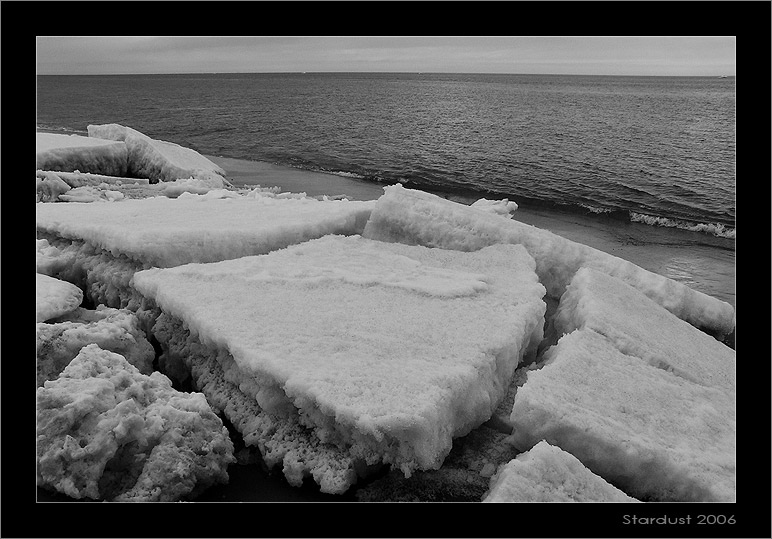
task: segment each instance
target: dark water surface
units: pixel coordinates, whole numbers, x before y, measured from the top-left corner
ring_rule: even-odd
[[[121,123],[151,136],[181,144],[206,154],[257,161],[355,177],[388,185],[400,181],[410,187],[484,196],[510,197],[520,204],[538,205],[669,226],[676,225],[732,237],[735,226],[735,123],[736,95],[735,78],[373,73],[315,73],[307,74],[224,74],[81,76],[39,76],[37,82],[37,127],[83,133],[89,123]]]

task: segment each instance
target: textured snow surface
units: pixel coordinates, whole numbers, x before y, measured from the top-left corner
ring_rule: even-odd
[[[616,278],[588,268],[583,268],[578,271],[561,299],[555,320],[556,328],[562,333],[568,333],[578,328],[592,330],[605,336],[623,353],[641,358],[654,366],[674,373],[698,384],[725,389],[733,394],[735,390],[736,368],[736,352],[725,345],[668,312],[639,291]]]
[[[222,188],[225,172],[217,165],[194,150],[169,142],[153,139],[133,129],[116,124],[106,124],[102,125],[89,125],[87,129],[90,137],[96,137],[124,142],[128,152],[128,172],[138,177],[149,178],[152,182],[159,181],[164,182],[192,178],[208,182],[209,187]]]
[[[36,219],[37,231],[64,238],[81,240],[118,256],[122,254],[132,259],[152,266],[170,267],[191,262],[209,262],[265,253],[299,242],[329,234],[361,234],[375,201],[321,201],[314,199],[278,198],[258,195],[217,198],[218,193],[204,195],[184,194],[174,199],[163,197],[125,200],[109,204],[68,203],[64,204],[36,204]]]
[[[183,327],[182,322],[166,314],[160,314],[154,329],[155,335],[164,347],[161,363],[178,362],[188,368],[195,387],[204,393],[209,403],[225,415],[242,436],[246,445],[258,447],[268,468],[279,467],[290,485],[301,487],[304,477],[311,476],[319,485],[322,492],[333,494],[345,492],[357,479],[354,457],[333,444],[324,442],[309,429],[300,424],[298,414],[281,417],[264,412],[254,398],[241,391],[238,379],[234,373],[232,357],[226,352],[204,346]]]
[[[167,378],[158,372],[146,377],[118,354],[102,350],[94,343],[83,348],[55,381],[50,381],[37,390],[37,485],[53,489],[72,497],[120,501],[173,501],[193,496],[211,484],[228,482],[227,465],[235,461],[229,434],[202,394],[177,392]]]
[[[494,200],[489,200],[482,197],[470,205],[470,207],[502,216],[510,219],[516,210],[517,210],[518,206],[514,201],[509,201],[508,199]]]
[[[545,353],[545,364],[541,369],[528,372],[526,383],[517,391],[511,417],[514,427],[514,443],[521,448],[531,447],[543,439],[575,455],[586,467],[632,496],[645,501],[735,501],[736,421],[735,395],[724,390],[697,384],[635,357],[621,353],[611,341],[591,330],[578,330],[564,336]]]
[[[450,449],[452,437],[463,435],[489,418],[504,394],[515,367],[525,353],[540,343],[545,309],[543,286],[537,282],[533,260],[521,246],[501,245],[470,253],[370,241],[359,237],[329,236],[265,255],[209,264],[191,264],[170,269],[151,269],[134,274],[133,287],[154,300],[163,311],[181,319],[205,346],[227,350],[235,359],[228,375],[263,408],[280,416],[297,408],[303,424],[313,428],[321,440],[370,453],[376,451],[405,471],[438,467]]]
[[[134,185],[149,185],[148,179],[113,176],[80,172],[63,172],[59,171],[55,173],[48,171],[37,170],[35,175],[39,178],[44,178],[53,175],[60,179],[72,188],[87,186],[98,186],[102,184],[115,185],[129,184]]]
[[[57,247],[52,245],[45,239],[36,240],[36,272],[54,277],[56,273],[71,265],[75,258],[73,253],[65,253]]]
[[[125,308],[135,311],[141,307],[142,297],[128,285],[135,272],[144,268],[142,264],[121,255],[115,256],[109,251],[104,251],[87,243],[78,240],[70,242],[59,238],[49,237],[54,244],[45,252],[52,254],[48,267],[57,270],[52,275],[60,279],[73,283],[82,289],[89,300],[95,305],[103,304],[115,308]],[[37,240],[40,242],[49,240]]]
[[[576,457],[542,440],[529,451],[521,454],[500,468],[491,481],[491,487],[483,501],[490,503],[525,502],[608,502],[615,503],[638,502],[587,469]]]
[[[724,334],[730,333],[734,327],[734,309],[731,305],[624,260],[593,248],[568,240],[550,232],[512,220],[502,220],[499,216],[446,200],[434,195],[395,185],[384,187],[385,194],[379,198],[363,233],[364,237],[386,241],[471,251],[496,243],[522,244],[536,260],[536,270],[549,295],[555,298],[560,297],[578,269],[582,267],[591,267],[619,278],[636,288],[680,318],[698,327]]]
[[[59,196],[69,191],[71,188],[63,179],[53,172],[47,172],[43,173],[39,171],[36,174],[36,202],[55,202],[59,200]]]
[[[131,311],[108,308],[102,305],[95,310],[90,310],[79,308],[48,323],[37,323],[36,331],[37,387],[42,386],[45,381],[55,379],[84,346],[91,344],[98,344],[100,348],[120,354],[143,374],[152,374],[155,352],[144,332],[140,330],[136,316]]]
[[[43,133],[36,133],[36,168],[40,170],[72,172],[76,171],[117,176],[125,176],[127,172],[128,152],[126,144],[119,141],[73,135],[67,135]]]
[[[83,292],[76,285],[40,273],[36,273],[36,322],[42,322],[63,315],[79,307],[83,299]]]
[[[117,190],[105,189],[100,186],[83,186],[71,189],[65,193],[58,196],[58,200],[62,202],[95,202],[102,201],[111,202],[121,200],[125,197],[122,192]]]

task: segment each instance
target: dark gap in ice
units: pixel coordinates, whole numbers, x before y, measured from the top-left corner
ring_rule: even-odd
[[[712,336],[730,348],[734,350],[735,348],[735,343],[736,327],[734,327],[731,333],[727,335],[719,335],[701,327],[702,331]]]
[[[171,382],[173,389],[185,393],[200,392],[195,386],[191,377],[187,377],[181,381],[177,378],[173,376],[167,374],[160,370],[158,371],[164,373]],[[220,417],[224,419],[224,415]]]
[[[84,289],[83,299],[80,305],[81,308],[89,310],[95,310],[97,306],[91,297],[88,295]],[[77,283],[72,283],[75,284]]]
[[[544,335],[542,340],[538,347],[535,359],[532,363],[539,363],[545,351],[550,347],[557,343],[560,336],[557,331],[554,324],[554,319],[559,303],[559,299],[553,298],[545,294],[544,299],[546,306],[544,329]],[[526,367],[528,364],[524,364]]]
[[[155,355],[152,365],[153,371],[156,372],[160,371],[159,364],[159,359],[163,351],[160,343],[155,336],[151,333],[146,333],[146,337],[154,349]]]
[[[416,471],[408,479],[398,470],[392,470],[367,484],[360,485],[356,493],[357,500],[361,502],[480,502],[490,487],[490,478],[500,465],[516,457],[519,451],[507,442],[506,435],[484,425],[473,430],[467,435],[454,440],[453,447],[438,470]]]

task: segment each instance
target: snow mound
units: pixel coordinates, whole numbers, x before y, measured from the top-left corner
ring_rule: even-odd
[[[734,309],[731,305],[660,275],[648,271],[632,263],[593,248],[568,240],[550,232],[511,219],[505,220],[500,217],[420,191],[407,189],[398,184],[384,187],[385,194],[379,198],[363,233],[364,237],[386,241],[470,251],[498,243],[522,244],[536,261],[536,270],[550,297],[559,298],[579,268],[591,267],[625,281],[680,318],[701,329],[709,330],[723,335],[731,333],[734,327]]]
[[[576,457],[542,440],[529,451],[520,455],[501,467],[491,481],[491,488],[482,501],[488,503],[529,502],[597,502],[619,503],[638,502],[587,469]]]
[[[482,197],[470,205],[470,207],[498,215],[508,218],[511,218],[515,211],[517,210],[518,206],[514,201],[509,201],[508,199],[494,200],[489,200]]]
[[[120,141],[74,135],[69,135],[42,133],[36,133],[36,170],[72,172],[77,171],[116,176],[125,176],[127,172],[128,160],[128,152],[127,145]]]
[[[95,311],[79,308],[48,323],[37,323],[36,331],[37,387],[42,386],[45,381],[55,379],[84,346],[96,343],[100,348],[120,354],[143,374],[152,374],[155,351],[138,324],[136,316],[131,311],[114,309],[99,305]]]
[[[42,322],[63,315],[79,307],[83,299],[83,294],[82,290],[73,284],[40,273],[36,273],[36,322]]]
[[[224,363],[225,376],[264,411],[279,417],[296,417],[323,442],[344,449],[369,463],[387,462],[409,474],[416,469],[437,469],[450,450],[452,438],[464,435],[488,419],[505,393],[517,363],[541,341],[545,310],[544,291],[534,272],[534,261],[521,246],[498,245],[470,253],[370,241],[359,237],[328,236],[267,254],[208,264],[190,264],[169,269],[151,269],[135,273],[132,286],[151,299],[168,315],[179,318],[204,346],[229,353],[233,359]]]
[[[36,240],[36,272],[50,276],[55,278],[57,273],[70,266],[74,263],[75,257],[73,253],[65,253],[57,247],[52,245],[45,239]]]
[[[118,354],[102,350],[94,343],[83,348],[55,381],[50,381],[37,390],[37,485],[53,489],[74,498],[115,501],[174,501],[194,496],[210,485],[228,482],[227,465],[235,461],[232,444],[227,431],[202,394],[177,392],[167,378],[158,372],[146,377]]]

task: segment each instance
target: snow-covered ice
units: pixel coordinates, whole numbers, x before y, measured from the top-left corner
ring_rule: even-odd
[[[69,253],[65,254],[61,249],[51,245],[46,239],[36,240],[36,272],[56,278],[56,274],[74,263],[74,253]]]
[[[213,186],[211,181],[192,178],[149,184],[149,180],[125,178],[81,173],[46,172],[38,171],[36,176],[37,182],[37,202],[83,202],[116,201],[126,198],[150,198],[160,196],[175,198],[185,193],[208,194],[213,191],[219,193],[218,198],[225,196],[241,196],[238,192]]]
[[[328,236],[267,254],[210,264],[190,264],[169,269],[152,269],[136,273],[132,285],[172,317],[179,319],[206,348],[228,352],[218,359],[225,375],[255,406],[278,418],[295,418],[325,444],[345,449],[349,455],[368,464],[387,461],[407,474],[416,469],[437,469],[450,450],[451,442],[487,420],[503,397],[518,361],[540,343],[544,318],[544,288],[537,280],[534,261],[521,246],[497,245],[471,253],[371,241],[359,237]],[[175,337],[156,335],[162,343]]]
[[[289,484],[300,488],[305,477],[310,476],[320,485],[322,493],[341,493],[356,481],[357,473],[354,458],[333,444],[322,441],[299,422],[297,415],[283,418],[267,413],[259,407],[255,399],[240,389],[240,381],[231,369],[233,358],[227,352],[203,345],[185,328],[180,320],[162,313],[154,326],[154,336],[163,344],[164,352],[159,361],[167,366],[176,364],[188,369],[196,388],[204,393],[211,406],[225,415],[241,435],[247,446],[256,446],[262,454],[264,463],[270,468],[280,467]],[[179,373],[173,369],[173,376]]]
[[[128,283],[135,271],[153,266],[168,267],[193,262],[208,262],[264,253],[328,234],[360,234],[375,201],[322,201],[310,198],[278,198],[274,194],[266,195],[251,193],[246,196],[227,190],[212,190],[203,195],[184,193],[177,198],[126,199],[115,203],[36,204],[36,221],[38,238],[46,239],[74,262],[56,276],[78,284],[95,304],[102,303],[110,307],[136,309],[138,301]]]
[[[95,174],[84,172],[65,172],[59,171],[55,172],[38,170],[35,175],[39,178],[55,177],[66,183],[69,187],[74,188],[85,186],[97,186],[102,184],[115,185],[129,184],[134,185],[149,185],[149,180],[145,178],[132,178],[99,174]]]
[[[72,188],[56,174],[52,172],[36,173],[36,202],[55,202],[59,200],[59,195],[64,194]]]
[[[576,274],[561,299],[555,318],[555,325],[560,333],[568,333],[576,329],[590,329],[605,336],[623,353],[641,358],[656,367],[667,370],[701,385],[724,389],[734,394],[736,374],[736,351],[695,328],[664,309],[636,289],[613,277],[589,268],[582,268]]]
[[[125,176],[127,172],[128,156],[127,145],[121,141],[75,135],[36,133],[36,170],[72,172],[76,171],[115,176]]]
[[[211,181],[192,178],[164,182],[157,185],[159,195],[165,196],[169,198],[176,198],[185,193],[199,194],[200,195],[207,194],[211,191],[220,191],[226,193],[231,193],[232,196],[238,196],[235,192],[213,187]]]
[[[149,376],[143,375],[120,355],[91,344],[83,348],[57,379],[37,389],[37,485],[53,489],[72,497],[117,501],[174,501],[194,496],[212,484],[228,482],[227,466],[235,460],[228,431],[201,393],[181,393],[172,388],[168,378],[157,372]]]
[[[638,502],[586,468],[576,457],[542,440],[527,452],[519,455],[505,465],[501,466],[491,481],[491,487],[483,501],[489,503],[527,502],[598,502],[619,503]]]
[[[81,241],[70,242],[59,239],[52,239],[55,248],[59,250],[60,255],[55,259],[58,264],[56,272],[53,276],[74,284],[84,291],[86,297],[95,305],[103,304],[115,308],[126,308],[135,312],[142,307],[142,298],[130,287],[129,283],[135,272],[143,268],[142,264],[123,256],[114,257],[109,251],[105,251]],[[150,327],[143,323],[142,329],[147,331]]]
[[[385,193],[377,202],[363,234],[366,238],[469,251],[497,243],[522,244],[536,260],[536,270],[550,297],[559,298],[579,268],[591,267],[620,279],[633,286],[680,318],[699,328],[722,334],[731,334],[735,324],[734,309],[731,305],[660,275],[648,271],[632,263],[588,246],[571,241],[545,230],[485,212],[420,191],[407,189],[398,184],[383,188]]]
[[[88,125],[88,136],[36,133],[36,168],[42,171],[95,174],[116,177],[130,176],[147,180],[152,183],[194,179],[210,188],[222,188],[230,185],[224,177],[226,171],[194,150],[169,142],[153,139],[136,130],[116,124]],[[73,181],[91,185],[98,179],[72,176]],[[77,188],[82,185],[70,185]]]
[[[86,185],[71,189],[65,193],[59,195],[58,200],[64,202],[92,202],[103,201],[110,202],[122,200],[125,197],[121,191],[113,189],[106,189],[101,186],[93,186]]]
[[[653,366],[640,358],[624,354],[609,340],[595,331],[582,329],[563,336],[554,347],[546,351],[544,367],[528,372],[526,383],[517,391],[511,417],[514,428],[513,441],[518,448],[527,449],[542,440],[560,447],[575,456],[588,468],[633,497],[646,501],[734,501],[736,476],[736,411],[734,395],[724,390],[697,384],[673,373]]]
[[[191,262],[210,262],[250,255],[262,254],[296,243],[328,234],[361,234],[375,201],[320,201],[308,198],[298,199],[261,196],[237,196],[218,198],[205,195],[182,195],[174,199],[163,197],[125,200],[112,204],[36,204],[36,224],[38,232],[72,240],[84,241],[116,256],[122,255],[149,266],[169,267]]]
[[[227,185],[223,169],[194,150],[169,142],[154,139],[136,130],[116,124],[104,124],[87,126],[89,136],[125,142],[128,152],[128,170],[130,174],[143,178],[148,178],[153,182],[164,182],[192,178],[207,182],[208,186],[214,188],[221,188]]]
[[[481,198],[472,203],[470,207],[502,216],[510,219],[516,210],[517,210],[518,206],[514,201],[509,201],[508,199],[494,200],[490,200],[483,198]]]
[[[83,299],[83,294],[82,290],[73,284],[41,273],[36,273],[36,322],[42,322],[63,315],[79,307]]]
[[[37,323],[36,331],[37,386],[42,386],[45,381],[55,379],[84,346],[96,343],[100,348],[120,354],[143,374],[152,374],[155,351],[142,330],[135,315],[131,311],[109,308],[102,305],[93,310],[78,308],[63,316],[55,319],[48,323]]]

